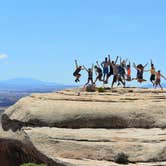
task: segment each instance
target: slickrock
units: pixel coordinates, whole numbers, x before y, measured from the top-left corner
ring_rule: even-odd
[[[166,129],[156,129],[158,128],[150,129],[137,129],[133,128],[129,129],[68,129],[50,128],[25,128],[24,130],[30,138],[36,147],[41,150],[42,153],[54,159],[55,158],[77,159],[81,160],[85,159],[89,160],[93,160],[114,161],[117,154],[123,152],[129,156],[129,161],[133,163],[144,162],[159,162],[166,161]]]
[[[57,92],[59,93],[41,94],[34,94],[28,97],[23,98],[13,106],[6,110],[2,117],[2,126],[4,130],[12,129],[16,130],[24,126],[43,127],[53,127],[76,128],[155,128],[166,128],[166,91],[153,90],[141,89],[127,89],[119,89],[113,92],[109,91],[102,93],[93,93],[81,92],[79,97],[77,91],[72,90]]]
[[[20,100],[14,105],[7,109],[2,116],[2,128],[7,131],[11,129],[17,133],[24,131],[24,133],[31,143],[34,149],[36,149],[34,154],[41,154],[51,161],[57,162],[61,161],[60,164],[79,166],[121,166],[115,162],[117,157],[121,152],[128,156],[129,166],[166,166],[166,90],[162,90],[134,88],[119,88],[112,90],[108,89],[104,93],[94,92],[85,92],[78,88],[76,89],[69,89],[53,93],[33,94]],[[20,140],[14,134],[15,140]]]

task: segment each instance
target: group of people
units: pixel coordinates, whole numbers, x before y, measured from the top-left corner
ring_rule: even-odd
[[[161,77],[165,79],[166,81],[166,77],[165,76],[161,74],[160,70],[156,71],[156,70],[152,61],[151,59],[150,66],[151,64],[150,70],[146,70],[144,69],[148,66],[148,62],[144,65],[140,64],[136,65],[137,64],[133,63],[133,67],[137,72],[136,78],[132,78],[131,75],[131,65],[130,61],[126,60],[121,59],[123,58],[118,57],[114,60],[111,59],[110,56],[109,54],[107,58],[106,56],[105,59],[100,65],[98,61],[95,62],[97,63],[90,68],[87,68],[83,65],[78,65],[78,63],[76,59],[75,62],[75,66],[76,68],[73,74],[73,75],[75,78],[75,82],[79,82],[80,81],[81,73],[80,75],[81,70],[85,70],[88,74],[88,78],[86,84],[83,86],[85,87],[89,84],[95,85],[98,80],[104,83],[105,84],[107,84],[111,76],[113,76],[111,87],[112,89],[115,83],[117,83],[117,86],[121,85],[121,83],[124,88],[126,85],[126,81],[129,81],[136,80],[140,83],[141,83],[147,80],[144,79],[144,72],[150,72],[150,80],[154,87],[160,86],[161,89],[163,89],[162,85],[161,84]],[[93,75],[95,69],[96,77],[94,81],[93,76]],[[119,60],[119,64],[118,62]]]

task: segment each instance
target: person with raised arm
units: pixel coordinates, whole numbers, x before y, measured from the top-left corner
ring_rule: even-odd
[[[119,86],[121,82],[124,87],[125,87],[125,77],[126,73],[125,70],[126,62],[124,59],[123,62],[121,57],[120,60],[120,65],[116,66],[118,67],[118,84]]]
[[[118,66],[120,65],[116,64],[118,60],[119,57],[117,55],[116,61],[115,59],[115,63],[113,60],[111,64],[113,69],[113,78],[111,86],[112,89],[114,84],[115,83],[118,81],[118,73],[119,75],[118,70]]]
[[[150,78],[151,83],[152,81],[153,87],[155,83],[155,79],[156,73],[155,68],[153,63],[151,59],[151,66],[150,70],[146,70],[146,71],[151,73]]]
[[[146,81],[143,77],[145,67],[149,64],[147,62],[144,66],[141,64],[137,65],[134,63],[133,62],[133,66],[137,71],[137,77],[132,79],[132,80],[136,80],[140,83],[144,82],[145,81]]]
[[[75,82],[79,82],[81,80],[79,80],[81,76],[80,71],[83,69],[82,66],[79,66],[77,60],[75,60],[75,68],[76,68],[73,74],[73,75],[76,79],[75,78]]]
[[[126,67],[126,72],[127,70],[126,75],[126,81],[131,81],[132,80],[131,77],[131,67],[130,60]]]
[[[114,63],[114,61],[111,62],[110,54],[109,56],[108,54],[108,59],[109,71],[107,75],[107,77],[104,83],[106,83],[107,84],[109,79],[113,74],[113,70],[112,63]]]
[[[102,71],[102,70],[98,62],[99,61],[96,61],[96,65],[94,66],[95,72],[97,76],[94,82],[94,84],[98,81],[96,80],[103,81],[102,78],[102,74],[103,76]]]
[[[163,88],[161,84],[161,77],[165,79],[166,81],[166,77],[165,76],[161,74],[161,73],[159,69],[156,73],[155,87],[155,88],[159,85],[162,91],[163,89]]]
[[[83,86],[86,87],[91,81],[92,86],[94,84],[93,79],[93,65],[92,63],[92,67],[88,69],[84,66],[82,67],[87,71],[88,75],[88,78],[87,83]]]
[[[105,81],[107,77],[109,69],[108,71],[108,68],[109,64],[108,59],[106,56],[105,59],[101,64],[101,65],[103,69],[103,81]]]

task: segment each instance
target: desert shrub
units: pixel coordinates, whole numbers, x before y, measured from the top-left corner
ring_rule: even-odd
[[[89,85],[86,87],[86,91],[89,92],[95,92],[96,90],[95,85]]]
[[[115,157],[115,162],[119,164],[128,164],[129,162],[128,157],[130,157],[126,154],[122,152],[123,153],[118,153]]]
[[[102,93],[106,90],[102,87],[100,87],[97,89],[99,93]]]
[[[26,163],[19,166],[47,166],[44,164],[40,164],[30,163]]]

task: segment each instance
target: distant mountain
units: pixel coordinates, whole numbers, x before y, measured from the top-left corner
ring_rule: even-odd
[[[14,90],[18,91],[16,90],[23,91],[50,91],[54,90],[61,89],[69,87],[71,87],[73,86],[60,84],[50,82],[46,82],[31,78],[15,78],[13,79],[12,79],[0,81],[0,90]]]

